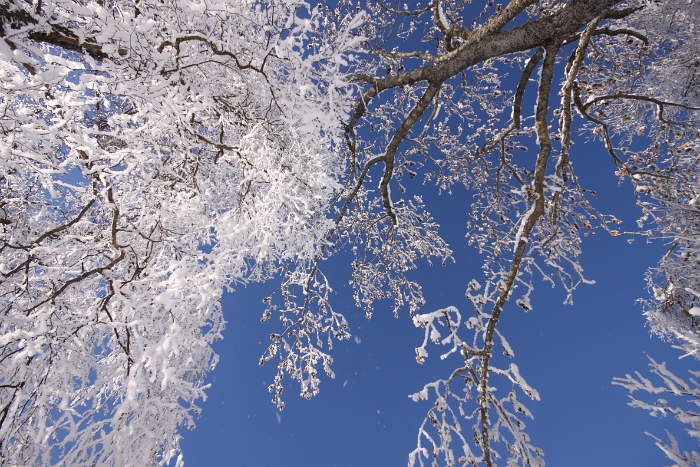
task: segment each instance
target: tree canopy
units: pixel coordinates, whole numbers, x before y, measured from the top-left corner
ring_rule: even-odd
[[[204,378],[218,360],[211,346],[225,328],[220,295],[234,284],[279,279],[278,291],[266,298],[262,319],[280,321],[260,362],[277,365],[269,391],[280,410],[285,374],[307,399],[318,393],[322,371],[331,376],[333,342],[350,338],[350,324],[334,307],[322,262],[339,251],[351,251],[355,302],[370,318],[379,300],[390,299],[396,317],[405,310],[426,333],[415,359],[423,364],[433,344],[461,356],[461,365],[448,377],[427,383],[413,398],[432,401],[408,464],[463,465],[544,465],[542,454],[522,428],[522,418],[532,415],[519,398],[539,398],[514,363],[497,368],[493,352],[515,353],[497,327],[505,308],[530,310],[534,278],[563,286],[569,302],[579,285],[589,282],[579,262],[583,237],[599,232],[667,240],[670,249],[648,276],[653,293],[644,308],[653,331],[697,357],[700,346],[700,287],[697,283],[700,43],[695,30],[700,8],[695,0],[513,0],[504,3],[440,0],[391,4],[377,0],[314,5],[295,0],[235,1],[155,0],[33,1],[8,0],[0,4],[0,124],[3,140],[0,150],[0,293],[0,459],[11,465],[122,465],[183,464],[178,427],[193,428],[206,387]],[[447,193],[461,185],[472,195],[465,241],[483,254],[483,275],[463,281],[473,310],[450,307],[425,313],[421,286],[410,275],[419,258],[445,263],[453,254],[420,196],[410,192],[414,177]],[[603,141],[620,179],[630,181],[643,214],[635,231],[618,231],[618,219],[597,209],[594,194],[576,174],[571,144],[592,139]],[[655,364],[666,386],[658,388],[640,374],[616,381],[629,389],[696,395],[697,388]],[[700,465],[700,458],[684,454],[673,440],[659,445],[680,465]],[[679,418],[697,428],[700,422],[678,408]],[[650,411],[675,409],[636,401]]]

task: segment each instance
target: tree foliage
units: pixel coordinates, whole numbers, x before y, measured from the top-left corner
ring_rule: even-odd
[[[355,301],[370,318],[377,300],[390,298],[395,316],[405,307],[426,336],[415,357],[423,364],[430,345],[447,345],[456,370],[411,396],[432,401],[408,464],[455,465],[544,465],[541,450],[531,444],[523,419],[532,415],[519,398],[539,399],[513,362],[502,366],[497,347],[510,359],[515,355],[497,323],[518,307],[530,312],[534,277],[563,286],[566,302],[586,279],[579,261],[582,238],[596,232],[667,238],[673,247],[650,276],[656,295],[646,308],[654,332],[683,340],[684,350],[696,356],[698,312],[696,212],[700,102],[695,0],[512,0],[503,4],[465,0],[308,4],[294,0],[207,2],[202,1],[39,1],[0,3],[2,170],[0,174],[0,287],[3,296],[0,324],[0,457],[12,465],[109,465],[182,463],[177,427],[193,427],[205,375],[217,361],[210,347],[225,325],[219,302],[222,291],[234,284],[282,277],[278,290],[267,298],[262,320],[280,319],[261,362],[275,362],[278,371],[269,390],[281,410],[284,374],[300,382],[302,397],[318,394],[321,368],[332,377],[332,342],[350,337],[347,320],[333,309],[322,261],[343,248],[351,251]],[[446,263],[452,254],[420,197],[409,192],[414,177],[448,192],[461,184],[473,195],[466,241],[484,255],[484,275],[468,283],[469,312],[452,307],[422,314],[422,287],[408,276],[419,258]],[[643,212],[637,232],[618,232],[616,217],[596,210],[595,195],[576,174],[570,148],[576,138],[602,140],[621,180],[630,180]],[[628,389],[659,390],[627,379]]]

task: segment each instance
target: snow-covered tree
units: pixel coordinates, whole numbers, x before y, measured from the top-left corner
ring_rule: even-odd
[[[647,221],[652,221],[656,228],[654,235],[668,241],[669,249],[657,267],[649,271],[647,278],[653,297],[643,302],[648,323],[653,333],[672,343],[687,356],[700,359],[700,248],[700,213],[696,204],[700,195],[698,175],[698,157],[700,110],[700,42],[697,35],[700,4],[696,1],[667,1],[646,4],[633,25],[656,45],[657,51],[639,81],[640,94],[656,98],[657,118],[649,123],[643,121],[639,129],[652,137],[652,143],[640,156],[651,157],[658,166],[655,178],[639,177],[636,186],[644,214],[639,227]],[[700,394],[697,382],[692,378],[686,380],[676,375],[662,363],[650,358],[651,373],[663,383],[659,386],[638,372],[634,376],[627,374],[625,378],[615,378],[614,384],[625,387],[631,394],[640,391],[664,396],[653,402],[646,402],[631,395],[631,406],[645,409],[655,416],[673,415],[681,422],[689,425],[688,433],[698,440],[699,419],[695,408]],[[700,466],[700,455],[684,451],[670,432],[668,443],[654,436],[656,443],[675,464],[681,466]],[[668,402],[667,396],[681,397],[677,403]],[[698,377],[698,372],[691,370],[691,375]]]
[[[653,236],[668,230],[681,245],[681,236],[697,239],[692,220],[696,194],[700,105],[697,98],[697,5],[694,1],[514,0],[502,3],[461,0],[414,2],[367,1],[368,19],[357,31],[366,37],[365,54],[354,69],[354,77],[363,93],[346,125],[351,178],[338,205],[337,227],[328,238],[336,245],[348,243],[355,253],[353,281],[357,303],[371,313],[374,300],[387,297],[395,300],[394,312],[407,302],[416,326],[424,328],[425,337],[415,357],[424,363],[431,343],[449,346],[445,355],[458,360],[454,372],[428,384],[411,397],[434,402],[419,430],[417,447],[409,456],[409,464],[496,466],[503,458],[508,465],[543,466],[542,452],[531,444],[523,419],[532,415],[519,399],[540,397],[521,375],[518,366],[494,355],[498,346],[508,358],[515,354],[497,325],[519,307],[529,312],[533,307],[530,296],[535,278],[563,286],[565,302],[570,302],[575,289],[588,280],[579,261],[582,239],[600,229],[618,237],[617,217],[597,211],[594,194],[576,174],[577,161],[569,149],[580,128],[582,140],[595,139],[603,142],[621,180],[630,180],[645,214],[635,235]],[[403,276],[419,255],[449,260],[450,250],[439,238],[429,214],[411,194],[410,179],[418,176],[446,192],[461,184],[475,196],[469,214],[467,241],[483,254],[485,276],[469,281],[467,295],[473,306],[472,312],[450,308],[420,314],[416,311],[423,302],[420,287]],[[270,357],[287,344],[282,334],[273,336]],[[349,1],[331,13],[340,16],[358,7]],[[371,173],[380,178],[378,190],[366,182]],[[688,254],[676,247],[679,262]]]
[[[318,11],[296,1],[175,2],[149,1],[49,1],[0,3],[0,126],[2,133],[0,148],[0,457],[1,465],[128,465],[181,464],[178,427],[192,428],[199,410],[195,402],[205,397],[203,379],[218,360],[211,347],[225,326],[220,304],[221,291],[232,284],[268,278],[283,264],[307,263],[329,228],[325,210],[340,186],[344,162],[338,149],[352,91],[344,77],[352,59],[354,16],[337,22],[334,30],[322,29]],[[341,316],[326,331],[343,333]]]
[[[343,248],[351,250],[355,300],[370,318],[378,299],[390,298],[395,316],[405,307],[426,334],[415,358],[423,364],[431,343],[449,346],[445,355],[458,360],[455,371],[419,390],[412,399],[433,401],[408,464],[457,465],[543,465],[542,452],[530,443],[523,418],[532,415],[518,398],[539,398],[514,363],[502,364],[497,345],[509,359],[515,354],[497,324],[519,307],[530,312],[534,277],[563,286],[566,302],[586,279],[579,261],[582,238],[601,229],[617,236],[617,218],[596,210],[594,195],[577,176],[570,147],[577,134],[603,141],[621,179],[629,179],[645,212],[636,235],[667,234],[674,247],[660,265],[663,278],[648,314],[660,333],[692,335],[696,309],[693,273],[685,265],[695,261],[699,101],[695,0],[512,0],[503,4],[462,0],[340,2],[314,5],[295,0],[221,1],[11,1],[0,3],[1,162],[0,183],[0,288],[3,297],[0,323],[0,457],[9,465],[143,465],[181,463],[177,427],[193,427],[197,400],[204,397],[203,377],[217,361],[210,345],[225,326],[219,302],[223,290],[234,284],[281,276],[280,288],[265,300],[264,320],[280,320],[262,360],[278,365],[270,390],[279,409],[285,373],[299,382],[304,398],[319,392],[319,365],[330,376],[332,341],[349,337],[348,322],[333,309],[322,261]],[[466,240],[483,254],[485,276],[464,281],[473,310],[445,309],[419,314],[424,301],[420,285],[407,275],[419,258],[448,262],[452,252],[408,180],[418,177],[446,192],[461,184],[474,195]]]

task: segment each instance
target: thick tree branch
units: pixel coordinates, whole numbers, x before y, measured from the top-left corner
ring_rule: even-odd
[[[491,58],[529,50],[559,42],[575,33],[594,18],[605,13],[622,0],[573,0],[564,8],[550,16],[500,32],[503,21],[516,11],[516,7],[507,14],[483,27],[485,36],[461,46],[454,51],[446,55],[444,60],[436,65],[424,66],[417,69],[383,78],[364,77],[373,84],[359,99],[352,119],[349,125],[354,126],[364,113],[369,102],[384,90],[413,84],[423,81],[442,83],[470,67]],[[529,2],[514,2],[519,8]]]

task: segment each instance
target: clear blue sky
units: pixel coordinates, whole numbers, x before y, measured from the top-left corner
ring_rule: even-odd
[[[436,347],[424,365],[416,364],[414,348],[422,343],[423,331],[414,327],[407,311],[394,320],[388,301],[378,304],[372,320],[367,322],[362,311],[354,308],[349,285],[350,269],[347,257],[339,256],[324,266],[335,284],[334,306],[348,318],[354,338],[337,344],[333,352],[335,379],[323,377],[320,395],[307,402],[298,396],[299,386],[286,378],[286,410],[278,414],[266,389],[274,374],[274,364],[257,365],[271,332],[278,331],[274,318],[264,324],[258,321],[263,310],[261,300],[276,283],[241,287],[223,300],[228,325],[223,340],[215,346],[222,359],[209,379],[212,385],[195,432],[183,432],[185,461],[187,466],[403,466],[416,442],[417,430],[431,402],[412,402],[407,396],[435,378],[443,377],[459,364],[457,355],[441,363]],[[666,361],[681,374],[691,361],[677,361],[678,351],[650,336],[636,299],[647,296],[643,274],[667,249],[660,243],[649,245],[641,238],[629,245],[626,238],[613,238],[601,232],[584,240],[582,261],[587,275],[598,283],[582,287],[574,297],[575,306],[563,305],[564,291],[541,282],[533,295],[533,311],[526,313],[514,303],[507,305],[499,326],[515,351],[515,362],[530,385],[538,390],[542,400],[526,404],[536,417],[527,424],[534,445],[543,448],[547,466],[666,466],[668,462],[645,430],[665,439],[664,427],[671,429],[687,450],[697,448],[674,419],[654,419],[645,412],[628,407],[626,390],[610,384],[613,377],[637,370],[646,371],[646,353],[660,361]],[[441,232],[454,249],[455,264],[431,267],[423,260],[417,273],[427,296],[425,312],[449,305],[469,310],[463,291],[471,278],[481,279],[482,258],[463,242],[469,197],[459,186],[452,195],[437,195],[436,187],[415,181],[408,189],[424,194],[426,204],[441,225]],[[622,227],[633,228],[638,213],[629,184],[618,185],[612,161],[600,145],[578,143],[573,149],[573,162],[584,185],[597,191],[598,208],[624,220]],[[532,150],[522,157],[535,157]]]

